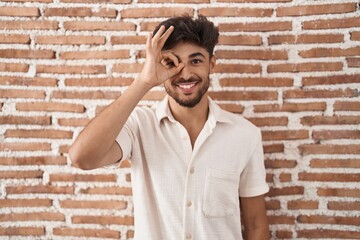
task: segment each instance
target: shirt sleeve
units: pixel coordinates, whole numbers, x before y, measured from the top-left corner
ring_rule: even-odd
[[[252,197],[261,195],[267,193],[269,190],[268,184],[266,182],[266,173],[264,163],[264,158],[262,142],[261,133],[259,129],[258,134],[258,140],[255,149],[252,154],[245,168],[241,174],[240,177],[239,189],[239,193],[240,197]]]

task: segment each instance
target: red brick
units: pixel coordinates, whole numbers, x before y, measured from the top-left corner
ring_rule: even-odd
[[[62,156],[58,157],[42,156],[38,157],[0,157],[0,165],[18,165],[16,166],[23,165],[66,165],[66,158]]]
[[[35,170],[33,171],[11,171],[5,170],[7,171],[0,171],[0,179],[22,179],[37,178],[42,178],[44,172]]]
[[[114,210],[125,209],[127,206],[127,202],[123,201],[99,200],[100,201],[80,200],[61,200],[59,205],[63,208],[68,208],[77,209],[81,208],[82,209],[110,209]]]
[[[219,80],[220,85],[224,87],[248,87],[252,86],[257,87],[282,87],[293,86],[293,79],[289,78],[263,78],[259,77],[261,78],[223,78]]]
[[[269,45],[284,44],[302,44],[323,43],[340,43],[344,41],[344,35],[342,34],[303,34],[299,35],[273,35],[269,36],[268,41]]]
[[[30,116],[24,117],[26,116],[0,116],[0,124],[4,124],[21,125],[50,125],[51,123],[51,117],[36,116],[28,117]]]
[[[145,21],[147,22],[142,22],[140,23],[140,27],[141,31],[149,31],[151,32],[157,27],[155,26],[159,26],[157,25],[161,23],[159,22],[151,22]]]
[[[149,93],[148,91],[142,99],[143,100],[159,101],[163,99],[166,95],[167,94],[163,91],[150,91]]]
[[[268,159],[266,160],[265,161],[265,165],[266,169],[270,169],[287,168],[293,168],[297,166],[297,162],[294,160],[287,160],[271,159],[273,160]]]
[[[292,175],[289,173],[280,173],[279,178],[280,182],[292,182]]]
[[[291,231],[281,230],[277,230],[275,234],[277,240],[278,239],[293,239],[293,233]]]
[[[11,43],[18,44],[30,44],[31,40],[29,35],[23,34],[0,34],[0,43],[4,43],[11,44]]]
[[[0,72],[28,72],[29,68],[29,66],[28,64],[18,63],[0,63]]]
[[[126,235],[127,237],[127,239],[134,238],[134,231],[132,230],[128,230]]]
[[[360,31],[355,31],[351,32],[351,40],[354,41],[360,41]]]
[[[65,79],[65,85],[68,86],[83,86],[90,87],[109,86],[128,86],[133,82],[133,78],[120,78],[122,77],[116,78],[111,77],[107,78],[73,78]]]
[[[85,237],[90,237],[105,238],[120,239],[121,235],[120,236],[120,232],[112,230],[104,229],[92,229],[84,228],[86,229],[76,228],[67,228],[64,227],[60,228],[54,228],[52,233],[56,236],[64,236]]]
[[[288,21],[284,21],[280,22],[281,21],[277,22],[260,22],[252,23],[254,22],[246,23],[220,23],[219,26],[219,31],[224,32],[261,32],[282,31],[288,31],[292,30],[292,22]]]
[[[51,3],[54,1],[52,0],[2,0],[2,2],[34,2],[47,3]]]
[[[315,117],[310,116],[306,116],[299,119],[301,120],[301,124],[310,126],[319,125],[345,125],[356,124],[360,124],[360,119],[356,116],[334,116],[330,117],[320,116],[313,116]]]
[[[326,182],[330,181],[331,182],[359,182],[360,180],[360,174],[356,174],[338,173],[328,173],[324,172],[320,173],[314,173],[300,172],[298,175],[298,179],[301,181],[311,181]]]
[[[333,19],[329,19],[315,20],[307,21],[303,22],[303,29],[307,30],[316,29],[331,29],[344,28],[359,27],[360,25],[360,17],[349,17],[351,18],[347,18],[337,19],[339,18]]]
[[[229,100],[233,101],[238,100],[276,100],[277,98],[277,92],[273,91],[225,91],[223,92],[209,92],[209,95],[215,100]]]
[[[271,145],[266,145],[262,146],[264,147],[264,153],[280,153],[284,152],[284,145],[282,144],[269,144]]]
[[[45,235],[45,227],[7,227],[5,228],[0,228],[0,235],[5,236],[40,236]]]
[[[360,131],[352,130],[320,130],[318,131],[313,131],[312,136],[313,139],[315,140],[319,140],[338,139],[359,139],[360,137]]]
[[[295,222],[295,217],[291,216],[283,216],[285,215],[276,216],[270,215],[269,217],[268,215],[268,220],[270,225],[285,224],[294,224]]]
[[[248,59],[267,60],[287,60],[288,56],[287,51],[283,50],[219,50],[215,52],[216,57],[219,59]]]
[[[109,225],[125,225],[130,226],[134,225],[134,219],[133,217],[129,217],[105,216],[72,216],[71,221],[76,224],[90,224]]]
[[[229,2],[233,3],[231,2],[242,3],[271,3],[290,2],[293,0],[219,0],[216,2]]]
[[[10,129],[5,131],[5,137],[10,138],[41,138],[62,139],[71,139],[73,135],[73,131],[55,130],[50,130],[52,129],[44,130],[38,130],[32,129],[34,130],[20,129]]]
[[[78,36],[70,35],[65,36],[61,35],[55,36],[54,35],[50,36],[43,35],[39,36],[35,36],[35,43],[37,44],[58,45],[85,45],[83,44],[92,45],[98,45],[105,44],[106,39],[102,36],[86,36],[76,35]]]
[[[54,65],[37,65],[36,68],[37,73],[42,73],[63,74],[102,74],[106,73],[106,67],[102,65],[85,65],[87,66],[82,65],[77,66],[73,65],[74,66]]]
[[[83,127],[87,125],[90,121],[92,119],[84,118],[75,118],[77,119],[71,118],[66,119],[64,118],[59,118],[58,121],[59,126],[70,126]]]
[[[310,167],[313,168],[360,168],[360,159],[312,159],[310,162]]]
[[[255,105],[254,108],[254,112],[291,112],[312,111],[325,111],[326,109],[326,103],[324,102],[314,102],[310,103],[284,103],[281,105],[277,104],[273,104]]]
[[[0,24],[0,29],[5,30],[58,30],[59,26],[57,21],[40,21],[36,20],[32,21],[15,21],[11,20],[13,21],[1,21]]]
[[[63,174],[50,174],[50,182],[116,182],[118,177],[114,174],[69,174],[65,173]]]
[[[286,117],[261,117],[257,118],[253,117],[252,118],[248,118],[248,120],[254,124],[259,127],[262,126],[287,126],[288,122],[288,118]]]
[[[334,104],[334,110],[337,111],[360,111],[360,102],[356,101],[351,102],[349,101],[336,101]]]
[[[207,17],[222,17],[220,16],[227,17],[271,17],[273,10],[269,8],[234,8],[214,7],[208,7],[204,8],[199,8],[198,13]]]
[[[301,238],[310,239],[318,238],[322,239],[326,238],[349,239],[359,239],[360,237],[360,232],[356,231],[344,230],[345,231],[340,230],[326,229],[322,229],[316,228],[318,229],[298,230],[297,231],[297,237]]]
[[[271,197],[278,196],[295,195],[303,195],[304,193],[304,187],[302,186],[290,186],[292,187],[274,188],[270,188],[270,190],[267,194],[267,196]]]
[[[131,0],[60,0],[60,2],[65,3],[121,3],[119,4],[123,3],[125,4],[127,3],[131,3]]]
[[[318,188],[317,193],[318,196],[329,197],[349,197],[360,198],[360,189],[352,189],[334,188]]]
[[[6,192],[8,195],[11,194],[74,194],[75,192],[75,188],[73,187],[60,186],[42,185],[37,185],[33,186],[7,186],[6,188]]]
[[[67,21],[65,22],[64,23],[64,29],[66,30],[79,31],[135,31],[136,26],[134,23],[122,22],[98,22],[92,21],[94,22],[86,21]]]
[[[186,14],[193,16],[194,12],[193,8],[185,8],[177,7],[179,8],[173,7],[163,7],[159,8],[130,8],[122,10],[120,12],[122,18],[148,18],[167,17],[180,16]]]
[[[232,45],[239,46],[239,45],[260,46],[262,43],[262,38],[261,36],[245,35],[234,35],[229,36],[225,35],[220,35],[219,38],[219,44],[222,45]]]
[[[132,195],[132,189],[127,187],[93,187],[95,188],[91,188],[81,189],[80,192],[84,194],[90,194],[109,195]]]
[[[359,93],[357,89],[353,89],[347,88],[348,89],[340,90],[286,90],[284,93],[284,97],[285,99],[294,98],[345,98],[350,97],[348,98],[360,96],[359,95]]]
[[[329,202],[328,203],[328,209],[331,210],[351,211],[359,211],[360,209],[360,202],[344,202],[346,201],[338,202],[331,201]]]
[[[21,207],[19,208],[36,207],[51,207],[52,205],[52,200],[48,199],[0,199],[0,208],[14,208]]]
[[[60,213],[50,212],[31,212],[27,213],[16,213],[4,214],[0,214],[0,222],[4,221],[9,222],[28,221],[65,221],[65,215]]]
[[[346,58],[346,60],[349,68],[350,67],[360,67],[360,58]]]
[[[68,60],[85,59],[114,59],[129,58],[130,54],[128,50],[115,50],[113,51],[89,51],[61,52],[60,55],[60,59]]]
[[[88,91],[76,92],[74,91],[70,92],[60,91],[56,91],[52,92],[51,97],[51,99],[65,99],[63,98],[70,99],[113,99],[117,98],[122,94],[119,92],[112,92],[97,90],[99,91]]]
[[[277,210],[281,209],[280,201],[278,200],[270,200],[272,201],[268,201],[264,202],[266,203],[266,209],[269,210]]]
[[[261,65],[257,64],[224,64],[220,63],[215,66],[214,71],[216,73],[260,73],[261,71]]]
[[[360,152],[360,145],[353,144],[353,145],[330,145],[312,144],[303,144],[305,145],[300,145],[299,148],[300,152],[305,155],[310,154],[359,154]]]
[[[225,110],[233,113],[242,113],[244,110],[244,106],[239,104],[219,104],[220,107]]]
[[[345,3],[341,4],[329,4],[313,5],[297,6],[285,7],[281,7],[277,8],[277,15],[278,17],[289,16],[305,16],[309,15],[330,14],[334,14],[347,13],[356,11],[356,4],[354,3]]]
[[[4,97],[5,98],[29,98],[40,99],[44,99],[45,97],[45,91],[41,90],[26,90],[8,89],[0,89],[0,96]]]
[[[12,86],[16,85],[25,86],[49,86],[56,87],[58,82],[55,78],[43,78],[39,77],[29,78],[24,77],[8,76],[0,76],[0,85],[5,85]]]
[[[351,48],[345,48],[347,49],[339,48],[313,48],[308,50],[300,51],[299,52],[299,56],[303,57],[304,58],[313,58],[332,57],[351,56],[356,56],[360,55],[360,47],[353,47]]]
[[[127,73],[140,73],[143,67],[143,64],[139,63],[134,63],[130,64],[126,63],[122,63],[118,64],[114,64],[112,71],[114,72]]]
[[[312,215],[307,216],[305,215],[300,215],[299,217],[298,215],[297,221],[300,223],[311,223],[330,224],[350,225],[356,225],[356,226],[360,225],[360,218],[356,217],[346,217],[332,216]]]
[[[146,36],[112,36],[111,39],[111,43],[112,45],[123,44],[145,44],[146,42]]]
[[[21,17],[38,17],[40,16],[40,12],[38,8],[32,7],[0,7],[0,16],[4,16]]]
[[[360,83],[360,74],[355,74],[353,75],[337,75],[333,76],[315,77],[304,77],[302,80],[303,86],[322,85],[326,85],[343,84],[356,83]]]
[[[309,134],[308,130],[279,130],[275,131],[262,131],[262,134],[263,140],[267,141],[270,140],[288,140],[303,139],[307,139],[309,138]]]
[[[27,143],[23,142],[19,143],[20,142],[0,142],[0,151],[47,151],[51,150],[51,145],[50,143],[26,142]]]
[[[67,103],[57,102],[24,102],[22,103],[20,102],[16,104],[16,110],[21,111],[33,111],[54,112],[65,112],[84,113],[85,111],[85,106],[80,104]]]
[[[287,204],[287,209],[293,209],[291,210],[300,209],[318,209],[319,205],[320,204],[316,201],[304,200],[292,200],[294,201],[289,201]]]
[[[294,64],[290,63],[280,64],[270,64],[267,69],[268,74],[269,73],[284,72],[291,72],[295,73],[300,72],[320,72],[337,71],[341,71],[343,68],[343,64],[340,62],[310,62],[306,63],[302,63]]]
[[[78,17],[89,17],[93,15],[91,8],[79,7],[75,7],[73,8],[46,8],[44,11],[44,16],[47,17],[55,16]]]

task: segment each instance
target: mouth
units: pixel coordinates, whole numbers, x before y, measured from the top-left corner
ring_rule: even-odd
[[[195,88],[198,83],[198,81],[194,81],[190,82],[182,82],[175,84],[177,88],[181,90],[183,93],[188,94],[192,93],[195,89]]]

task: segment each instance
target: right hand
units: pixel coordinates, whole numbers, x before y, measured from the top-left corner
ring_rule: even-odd
[[[174,76],[180,72],[183,68],[184,64],[178,61],[177,57],[170,52],[162,53],[161,51],[166,41],[171,34],[174,28],[175,27],[171,26],[165,31],[165,27],[161,26],[160,28],[154,36],[150,33],[147,39],[146,46],[146,60],[143,68],[139,76],[139,80],[142,81],[152,87],[158,86],[164,82],[168,79]],[[166,62],[172,62],[172,65],[166,65]]]

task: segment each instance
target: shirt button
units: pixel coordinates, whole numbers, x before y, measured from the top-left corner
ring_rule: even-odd
[[[193,166],[190,170],[190,174],[193,174],[195,170]]]
[[[192,206],[192,202],[190,201],[188,201],[187,204],[188,207],[191,207]]]
[[[192,237],[193,236],[189,233],[186,234],[186,239],[191,239]]]

